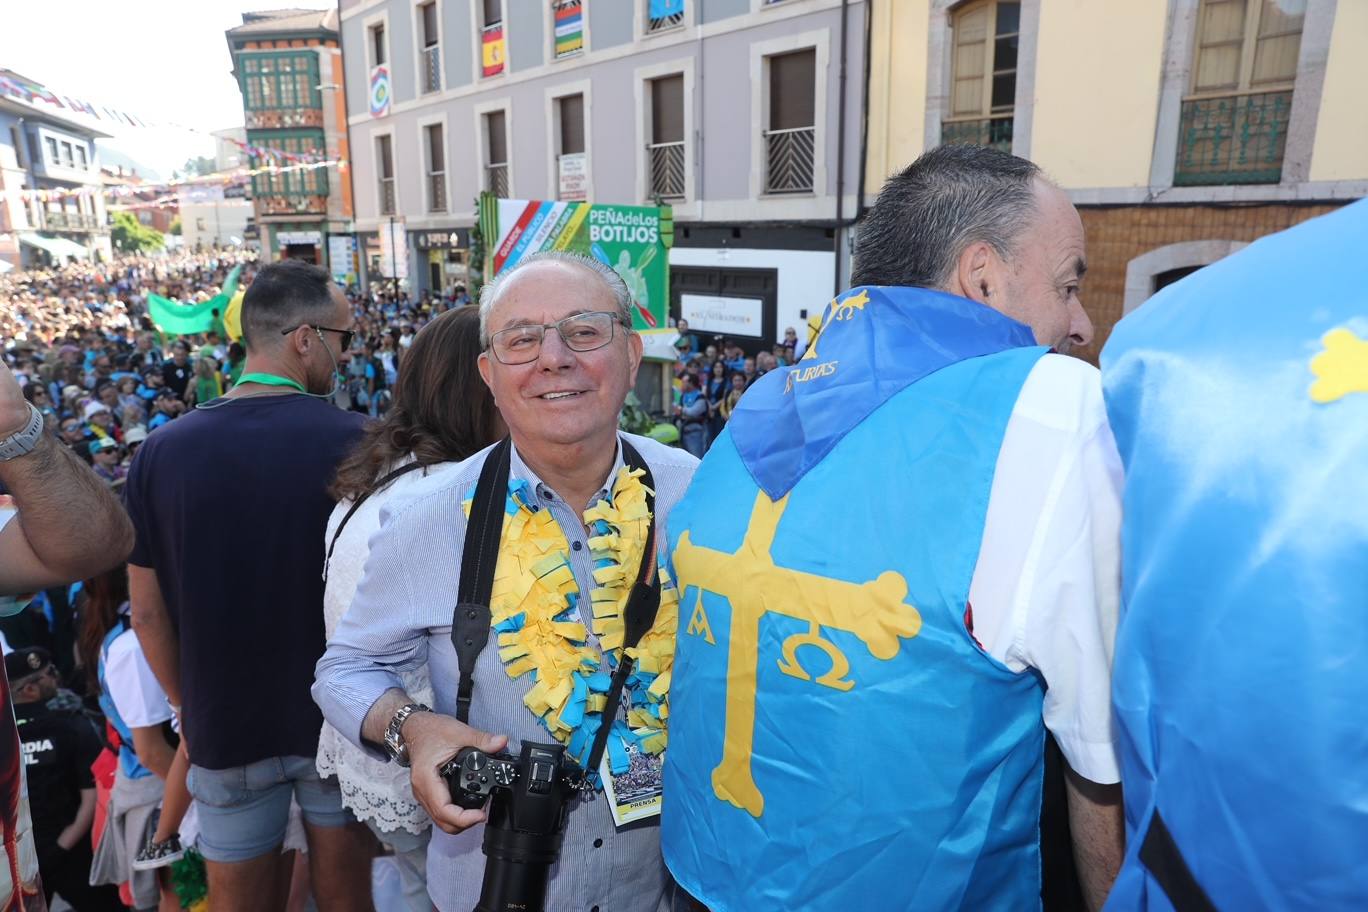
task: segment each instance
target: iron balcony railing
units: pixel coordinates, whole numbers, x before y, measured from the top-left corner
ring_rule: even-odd
[[[441,88],[441,77],[440,48],[436,45],[423,48],[422,55],[423,81],[423,93],[439,92]]]
[[[1186,100],[1181,105],[1179,146],[1174,178],[1174,185],[1260,184],[1280,182],[1292,102],[1292,90]]]
[[[254,202],[256,213],[263,216],[312,214],[324,214],[327,210],[327,194],[305,193],[307,194],[264,191],[254,193]]]
[[[396,191],[394,178],[381,178],[380,183],[380,215],[396,215]]]
[[[683,141],[648,144],[647,148],[650,179],[650,197],[665,199],[681,199],[685,197],[686,186],[685,163],[685,145]]]
[[[765,193],[772,194],[812,192],[814,187],[815,126],[765,131],[766,168]]]
[[[509,192],[508,167],[507,163],[487,164],[485,170],[485,189],[497,198],[508,198]]]
[[[444,173],[432,173],[428,175],[429,212],[443,212],[447,211],[445,177]]]
[[[661,32],[676,28],[682,27],[684,23],[684,12],[680,12],[660,17],[648,17],[647,30],[647,34]]]
[[[57,211],[44,211],[43,216],[43,228],[47,230],[92,230],[101,226],[97,216],[78,213],[72,213]]]
[[[249,110],[244,113],[245,122],[247,129],[277,129],[311,127],[321,127],[325,124],[322,109],[301,107],[293,110],[279,109]]]
[[[941,143],[986,146],[1010,153],[1012,148],[1014,119],[1012,114],[977,119],[949,121],[942,124]]]

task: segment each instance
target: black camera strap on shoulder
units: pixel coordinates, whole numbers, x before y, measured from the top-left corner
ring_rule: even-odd
[[[492,616],[490,602],[500,548],[510,467],[511,439],[505,438],[488,455],[477,483],[463,549],[457,604],[453,613],[451,639],[457,655],[459,671],[456,718],[468,724],[476,661],[489,640]],[[614,673],[602,716],[603,723],[597,731],[586,769],[585,781],[599,764],[633,664],[625,650],[635,646],[654,623],[660,600],[660,583],[657,572],[654,479],[645,461],[627,439],[621,439],[624,461],[630,469],[643,471],[648,513],[651,518],[635,582],[624,610],[624,651]]]
[[[343,530],[351,519],[361,506],[371,496],[386,487],[396,479],[415,470],[425,468],[424,464],[416,461],[400,467],[388,473],[378,480],[371,491],[356,499],[351,505],[334,532],[327,551],[322,576],[323,581],[327,582],[330,563],[337,542]]]

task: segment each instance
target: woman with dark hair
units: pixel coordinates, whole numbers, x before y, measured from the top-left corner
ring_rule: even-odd
[[[457,463],[499,440],[506,431],[493,401],[476,368],[480,352],[478,309],[472,307],[445,312],[419,331],[404,356],[386,417],[368,427],[360,444],[340,466],[332,491],[340,500],[327,525],[324,600],[326,632],[330,638],[353,598],[366,562],[370,537],[379,529],[381,510],[388,501],[443,466]],[[337,775],[345,805],[395,852],[407,902],[412,909],[431,910],[424,870],[430,821],[422,807],[412,798],[407,769],[366,756],[325,722],[316,763],[321,776]],[[431,686],[425,669],[402,675],[406,691],[417,700],[431,702]]]

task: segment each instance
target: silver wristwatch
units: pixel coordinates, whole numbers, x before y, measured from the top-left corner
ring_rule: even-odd
[[[387,728],[384,739],[384,745],[391,759],[404,767],[408,767],[410,762],[408,747],[401,735],[403,723],[413,714],[419,712],[431,712],[430,707],[416,703],[409,703],[400,708],[393,716]]]
[[[26,426],[20,431],[0,441],[0,461],[7,461],[29,454],[37,445],[43,432],[44,420],[42,413],[28,402],[29,420]]]

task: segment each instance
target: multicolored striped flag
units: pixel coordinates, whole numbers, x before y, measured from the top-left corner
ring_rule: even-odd
[[[571,55],[583,51],[583,0],[564,0],[555,8],[555,54],[557,58]]]

